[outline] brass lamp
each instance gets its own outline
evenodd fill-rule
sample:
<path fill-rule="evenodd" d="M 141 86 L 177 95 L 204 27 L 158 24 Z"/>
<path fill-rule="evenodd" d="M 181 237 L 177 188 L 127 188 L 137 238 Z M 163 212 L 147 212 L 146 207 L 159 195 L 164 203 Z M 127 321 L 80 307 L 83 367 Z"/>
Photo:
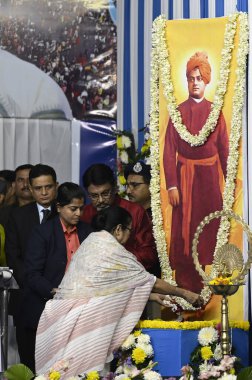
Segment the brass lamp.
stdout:
<path fill-rule="evenodd" d="M 223 356 L 230 354 L 231 348 L 230 344 L 229 331 L 228 308 L 228 301 L 227 297 L 235 294 L 238 290 L 240 285 L 244 285 L 244 277 L 247 274 L 252 262 L 252 255 L 251 251 L 252 247 L 252 233 L 249 227 L 241 217 L 232 211 L 217 211 L 206 216 L 197 228 L 194 236 L 192 250 L 192 255 L 196 269 L 203 279 L 203 281 L 210 289 L 214 294 L 222 296 L 221 305 L 221 347 Z M 242 225 L 243 229 L 247 235 L 248 241 L 248 259 L 244 264 L 243 255 L 239 248 L 233 244 L 224 244 L 216 250 L 213 262 L 215 269 L 208 276 L 204 271 L 200 263 L 199 262 L 197 248 L 200 234 L 201 234 L 205 226 L 211 222 L 211 220 L 219 218 L 234 219 Z"/>

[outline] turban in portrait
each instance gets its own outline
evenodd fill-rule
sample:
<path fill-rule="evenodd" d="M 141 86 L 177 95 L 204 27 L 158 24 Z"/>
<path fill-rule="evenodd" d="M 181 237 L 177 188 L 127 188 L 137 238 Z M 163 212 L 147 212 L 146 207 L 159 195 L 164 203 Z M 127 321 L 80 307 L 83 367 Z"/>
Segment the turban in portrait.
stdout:
<path fill-rule="evenodd" d="M 208 61 L 208 57 L 206 52 L 197 52 L 188 60 L 187 65 L 186 76 L 188 77 L 191 71 L 197 68 L 198 68 L 201 74 L 203 80 L 205 84 L 209 83 L 211 79 L 211 67 Z"/>

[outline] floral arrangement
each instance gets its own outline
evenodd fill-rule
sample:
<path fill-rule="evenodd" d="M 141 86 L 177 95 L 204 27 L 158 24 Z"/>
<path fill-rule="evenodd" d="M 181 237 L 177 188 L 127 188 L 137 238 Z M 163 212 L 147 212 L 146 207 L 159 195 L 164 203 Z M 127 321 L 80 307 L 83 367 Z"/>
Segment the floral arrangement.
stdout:
<path fill-rule="evenodd" d="M 153 348 L 150 340 L 150 336 L 141 332 L 141 330 L 134 330 L 124 342 L 116 354 L 117 366 L 114 379 L 117 380 L 129 379 L 133 379 L 137 377 L 137 379 L 152 380 L 161 380 L 162 378 L 160 374 L 154 371 L 153 372 L 153 367 L 157 364 L 152 361 L 154 354 Z"/>
<path fill-rule="evenodd" d="M 220 275 L 221 276 L 216 277 L 213 279 L 209 281 L 209 285 L 233 285 L 232 279 L 231 276 L 226 276 L 228 277 L 224 276 Z"/>
<path fill-rule="evenodd" d="M 222 51 L 219 78 L 210 114 L 204 126 L 198 135 L 192 135 L 182 123 L 181 115 L 177 107 L 171 75 L 171 70 L 165 32 L 166 24 L 166 20 L 164 16 L 160 16 L 153 22 L 152 49 L 151 78 L 151 98 L 150 131 L 152 141 L 151 148 L 152 178 L 150 186 L 151 196 L 152 215 L 155 239 L 164 278 L 171 284 L 176 285 L 167 255 L 167 246 L 165 233 L 163 227 L 163 221 L 161 209 L 160 190 L 160 164 L 159 135 L 159 93 L 160 89 L 159 82 L 161 80 L 167 102 L 168 113 L 172 119 L 174 126 L 182 139 L 192 146 L 198 146 L 203 144 L 215 129 L 219 114 L 222 108 L 228 82 L 233 46 L 233 40 L 239 20 L 239 37 L 237 55 L 237 66 L 232 109 L 231 129 L 229 139 L 230 148 L 227 166 L 227 173 L 225 186 L 223 196 L 223 210 L 232 210 L 234 199 L 235 183 L 239 157 L 239 142 L 241 137 L 242 127 L 242 111 L 245 88 L 246 74 L 246 62 L 248 51 L 248 19 L 246 13 L 236 13 L 228 17 L 225 32 Z M 215 253 L 219 247 L 227 243 L 229 233 L 230 223 L 224 216 L 221 220 L 220 227 L 218 232 Z M 201 296 L 206 304 L 209 300 L 211 296 L 211 291 L 206 285 L 201 292 Z M 178 298 L 173 298 L 179 306 L 186 310 L 192 308 L 187 302 Z M 211 272 L 215 273 L 215 267 L 213 264 Z"/>
<path fill-rule="evenodd" d="M 126 131 L 122 131 L 116 132 L 117 136 L 116 142 L 118 155 L 117 166 L 117 173 L 119 193 L 120 196 L 124 197 L 126 196 L 125 191 L 125 187 L 126 181 L 124 175 L 124 170 L 125 166 L 129 163 L 134 163 L 139 160 L 142 160 L 149 164 L 149 160 L 150 152 L 151 140 L 148 125 L 144 129 L 144 142 L 142 146 L 138 152 L 135 147 L 134 137 L 132 133 Z"/>
<path fill-rule="evenodd" d="M 197 379 L 213 379 L 232 380 L 237 378 L 237 374 L 241 367 L 240 363 L 238 358 L 232 355 L 226 355 L 222 356 L 222 352 L 220 342 L 220 335 L 218 329 L 213 327 L 204 327 L 199 331 L 198 338 L 198 345 L 191 354 L 189 365 L 182 368 L 182 375 L 181 380 Z"/>
<path fill-rule="evenodd" d="M 129 335 L 122 345 L 114 354 L 116 362 L 116 368 L 114 372 L 108 372 L 105 376 L 101 376 L 97 371 L 91 371 L 83 375 L 73 376 L 66 379 L 69 380 L 129 380 L 133 379 L 142 380 L 162 380 L 161 375 L 157 372 L 153 371 L 153 367 L 158 363 L 153 362 L 154 353 L 152 345 L 151 346 L 150 336 L 141 332 L 141 330 L 137 329 Z M 64 372 L 69 368 L 70 362 L 67 360 L 60 360 L 51 368 L 47 374 L 38 374 L 36 377 L 29 368 L 22 364 L 13 365 L 5 371 L 4 375 L 6 380 L 32 380 L 60 380 Z"/>

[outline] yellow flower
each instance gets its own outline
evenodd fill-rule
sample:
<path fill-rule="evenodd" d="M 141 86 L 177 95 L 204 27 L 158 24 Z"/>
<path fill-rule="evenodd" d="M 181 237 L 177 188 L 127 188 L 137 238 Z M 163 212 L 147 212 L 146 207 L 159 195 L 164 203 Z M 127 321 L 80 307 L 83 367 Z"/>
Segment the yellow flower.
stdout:
<path fill-rule="evenodd" d="M 52 380 L 59 380 L 61 376 L 59 372 L 57 371 L 51 371 L 49 375 L 49 379 Z"/>
<path fill-rule="evenodd" d="M 146 358 L 146 354 L 144 350 L 141 348 L 138 347 L 134 349 L 132 353 L 132 357 L 135 363 L 138 364 L 143 363 Z"/>
<path fill-rule="evenodd" d="M 120 149 L 118 150 L 123 149 L 122 136 L 117 136 L 117 148 Z"/>
<path fill-rule="evenodd" d="M 125 185 L 126 184 L 126 180 L 124 176 L 125 175 L 120 175 L 118 176 L 119 180 L 119 181 L 121 185 Z"/>
<path fill-rule="evenodd" d="M 233 368 L 231 368 L 229 372 L 231 373 L 229 374 L 235 375 L 235 369 Z"/>
<path fill-rule="evenodd" d="M 91 372 L 87 373 L 86 380 L 99 380 L 99 375 L 97 371 L 89 371 Z"/>
<path fill-rule="evenodd" d="M 135 332 L 133 333 L 135 337 L 139 337 L 137 336 L 141 335 L 141 330 L 135 330 L 137 331 L 133 331 Z"/>
<path fill-rule="evenodd" d="M 151 142 L 151 138 L 150 138 L 144 143 L 149 147 L 150 147 L 152 140 Z"/>
<path fill-rule="evenodd" d="M 203 360 L 209 360 L 213 355 L 213 351 L 212 353 L 211 347 L 207 346 L 205 346 L 201 348 L 201 356 Z"/>

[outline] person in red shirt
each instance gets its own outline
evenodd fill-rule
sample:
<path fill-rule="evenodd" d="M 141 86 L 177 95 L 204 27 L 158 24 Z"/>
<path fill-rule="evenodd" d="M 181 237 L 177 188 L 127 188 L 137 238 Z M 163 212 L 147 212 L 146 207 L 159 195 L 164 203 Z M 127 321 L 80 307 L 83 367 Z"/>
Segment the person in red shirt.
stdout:
<path fill-rule="evenodd" d="M 83 175 L 83 184 L 91 201 L 91 204 L 85 206 L 83 212 L 81 219 L 87 223 L 91 223 L 92 219 L 97 213 L 99 211 L 112 205 L 117 205 L 127 210 L 132 215 L 132 230 L 131 235 L 125 247 L 128 250 L 135 255 L 140 263 L 144 266 L 146 270 L 155 275 L 160 276 L 160 269 L 158 257 L 152 232 L 151 222 L 144 208 L 137 204 L 124 199 L 120 198 L 117 193 L 116 179 L 112 170 L 109 166 L 101 163 L 97 163 L 89 167 Z"/>

